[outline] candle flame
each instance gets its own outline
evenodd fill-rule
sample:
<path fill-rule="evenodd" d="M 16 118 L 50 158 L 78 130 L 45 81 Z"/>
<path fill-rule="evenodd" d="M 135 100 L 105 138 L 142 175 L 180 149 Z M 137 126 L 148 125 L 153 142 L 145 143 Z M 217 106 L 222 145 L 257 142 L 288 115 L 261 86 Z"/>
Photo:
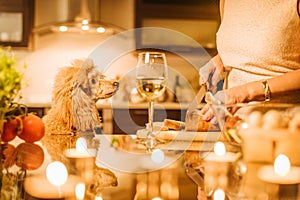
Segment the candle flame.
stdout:
<path fill-rule="evenodd" d="M 79 152 L 83 152 L 87 151 L 87 143 L 85 139 L 81 137 L 77 139 L 76 144 L 76 150 Z"/>
<path fill-rule="evenodd" d="M 274 162 L 274 169 L 275 173 L 281 176 L 285 176 L 289 171 L 291 166 L 289 158 L 285 155 L 283 154 L 281 154 L 277 156 Z"/>
<path fill-rule="evenodd" d="M 83 183 L 77 183 L 75 187 L 75 191 L 76 197 L 77 200 L 83 200 L 85 195 L 85 184 Z"/>
<path fill-rule="evenodd" d="M 82 25 L 88 25 L 89 23 L 90 22 L 86 19 L 83 19 L 82 21 Z"/>
<path fill-rule="evenodd" d="M 81 29 L 84 31 L 88 31 L 89 30 L 89 26 L 87 25 L 82 25 Z"/>
<path fill-rule="evenodd" d="M 98 33 L 103 33 L 107 30 L 103 27 L 99 27 L 96 29 Z"/>
<path fill-rule="evenodd" d="M 149 52 L 146 52 L 145 57 L 145 61 L 143 61 L 147 64 L 148 64 L 150 60 L 150 56 Z"/>
<path fill-rule="evenodd" d="M 224 200 L 225 198 L 225 193 L 222 189 L 218 189 L 214 192 L 213 199 L 216 200 Z"/>
<path fill-rule="evenodd" d="M 64 164 L 58 161 L 54 161 L 47 166 L 46 171 L 46 176 L 48 180 L 52 185 L 57 186 L 62 186 L 67 181 L 68 177 L 68 172 Z"/>
<path fill-rule="evenodd" d="M 226 154 L 226 150 L 225 146 L 223 142 L 216 142 L 214 146 L 214 153 L 219 156 L 222 156 Z"/>
<path fill-rule="evenodd" d="M 68 27 L 66 26 L 60 26 L 59 29 L 60 32 L 66 32 L 68 29 Z"/>

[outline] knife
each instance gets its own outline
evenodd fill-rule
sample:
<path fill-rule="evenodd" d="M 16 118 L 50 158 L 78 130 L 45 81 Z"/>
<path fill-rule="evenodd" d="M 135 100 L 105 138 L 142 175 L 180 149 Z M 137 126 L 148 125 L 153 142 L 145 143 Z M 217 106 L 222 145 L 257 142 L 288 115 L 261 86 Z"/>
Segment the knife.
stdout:
<path fill-rule="evenodd" d="M 204 85 L 201 85 L 201 87 L 193 101 L 189 104 L 189 106 L 187 110 L 187 112 L 191 112 L 199 107 L 198 105 L 201 103 L 205 96 L 207 92 L 207 88 L 206 84 L 202 84 Z"/>
<path fill-rule="evenodd" d="M 199 173 L 197 169 L 197 172 L 194 168 L 190 167 L 187 167 L 186 169 L 186 173 L 188 176 L 188 177 L 192 179 L 195 184 L 196 182 L 196 185 L 202 189 L 204 189 L 204 174 L 201 172 L 199 170 Z"/>

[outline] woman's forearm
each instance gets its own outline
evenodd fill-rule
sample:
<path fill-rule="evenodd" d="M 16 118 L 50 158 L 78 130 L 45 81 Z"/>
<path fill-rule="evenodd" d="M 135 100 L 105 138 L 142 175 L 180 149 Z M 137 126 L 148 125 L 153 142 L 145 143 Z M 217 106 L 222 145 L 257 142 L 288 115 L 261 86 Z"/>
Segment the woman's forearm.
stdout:
<path fill-rule="evenodd" d="M 268 82 L 270 89 L 271 93 L 274 93 L 274 95 L 277 93 L 282 93 L 287 91 L 300 90 L 300 69 L 294 71 L 286 73 L 283 75 L 272 78 L 268 80 Z"/>
<path fill-rule="evenodd" d="M 262 80 L 256 81 L 247 83 L 243 85 L 228 89 L 225 93 L 226 97 L 226 103 L 231 104 L 244 102 L 257 101 L 261 101 L 265 100 L 265 90 L 263 86 Z M 271 100 L 280 98 L 284 94 L 293 91 L 300 90 L 300 69 L 272 78 L 266 80 L 268 84 L 271 96 Z"/>

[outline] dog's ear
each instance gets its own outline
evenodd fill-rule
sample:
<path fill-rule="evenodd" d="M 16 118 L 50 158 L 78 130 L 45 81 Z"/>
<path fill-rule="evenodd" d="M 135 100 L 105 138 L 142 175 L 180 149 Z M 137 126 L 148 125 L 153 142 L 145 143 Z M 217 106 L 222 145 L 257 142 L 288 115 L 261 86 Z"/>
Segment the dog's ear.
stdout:
<path fill-rule="evenodd" d="M 88 74 L 95 68 L 94 63 L 91 59 L 86 59 L 82 64 L 82 65 L 79 71 L 78 72 L 76 79 L 76 86 L 82 88 L 83 90 L 86 94 L 90 94 L 91 93 L 89 85 L 89 81 Z"/>

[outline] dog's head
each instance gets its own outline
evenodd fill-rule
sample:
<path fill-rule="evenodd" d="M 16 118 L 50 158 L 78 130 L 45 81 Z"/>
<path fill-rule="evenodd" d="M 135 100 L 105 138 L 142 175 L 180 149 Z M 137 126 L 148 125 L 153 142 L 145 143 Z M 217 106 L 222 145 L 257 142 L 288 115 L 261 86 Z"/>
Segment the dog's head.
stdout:
<path fill-rule="evenodd" d="M 98 126 L 100 121 L 96 106 L 96 101 L 100 99 L 108 98 L 115 94 L 118 89 L 119 84 L 116 81 L 107 79 L 104 75 L 97 70 L 92 60 L 88 59 L 84 61 L 80 60 L 76 60 L 71 64 L 73 65 L 59 69 L 54 81 L 52 97 L 52 105 L 45 118 L 47 129 L 51 134 L 63 133 L 73 133 L 74 128 L 79 131 L 95 130 Z"/>
<path fill-rule="evenodd" d="M 118 89 L 119 88 L 119 84 L 116 80 L 112 80 L 108 78 L 104 75 L 98 71 L 97 71 L 93 62 L 91 59 L 88 59 L 83 62 L 82 63 L 77 75 L 75 82 L 77 87 L 81 89 L 91 98 L 96 101 L 100 99 L 103 99 L 108 98 L 114 95 Z M 81 61 L 77 61 L 75 62 L 79 62 Z"/>

